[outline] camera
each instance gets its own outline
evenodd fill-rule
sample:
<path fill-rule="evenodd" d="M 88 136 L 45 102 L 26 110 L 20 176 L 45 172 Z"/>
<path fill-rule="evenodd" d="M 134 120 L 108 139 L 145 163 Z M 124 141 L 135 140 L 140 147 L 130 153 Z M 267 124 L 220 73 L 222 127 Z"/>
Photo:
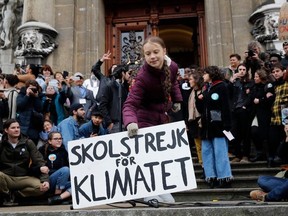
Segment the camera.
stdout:
<path fill-rule="evenodd" d="M 37 88 L 32 88 L 30 89 L 34 92 L 32 93 L 37 93 L 38 89 L 37 91 Z"/>
<path fill-rule="evenodd" d="M 248 50 L 248 57 L 253 57 L 255 54 L 253 50 Z"/>

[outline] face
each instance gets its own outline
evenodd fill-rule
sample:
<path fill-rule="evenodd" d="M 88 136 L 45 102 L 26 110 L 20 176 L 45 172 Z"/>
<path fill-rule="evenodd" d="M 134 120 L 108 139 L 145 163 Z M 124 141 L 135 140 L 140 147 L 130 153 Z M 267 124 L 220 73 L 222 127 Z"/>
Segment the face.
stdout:
<path fill-rule="evenodd" d="M 244 77 L 246 75 L 247 71 L 246 67 L 242 65 L 238 67 L 238 73 L 239 77 Z"/>
<path fill-rule="evenodd" d="M 283 49 L 285 53 L 285 55 L 288 55 L 288 45 L 285 45 L 283 48 Z"/>
<path fill-rule="evenodd" d="M 73 114 L 77 116 L 75 117 L 79 120 L 80 120 L 84 119 L 85 115 L 85 111 L 84 108 L 80 108 L 76 111 L 73 111 Z"/>
<path fill-rule="evenodd" d="M 258 84 L 256 83 L 261 83 L 261 80 L 258 74 L 259 73 L 255 73 L 254 78 L 255 83 Z"/>
<path fill-rule="evenodd" d="M 57 73 L 55 76 L 55 80 L 56 79 L 60 81 L 64 80 L 63 79 L 63 75 L 61 73 Z"/>
<path fill-rule="evenodd" d="M 235 68 L 240 64 L 240 61 L 235 57 L 231 57 L 230 60 L 230 65 Z"/>
<path fill-rule="evenodd" d="M 273 57 L 270 58 L 270 63 L 274 65 L 275 64 L 279 63 L 279 62 L 278 58 L 273 56 Z"/>
<path fill-rule="evenodd" d="M 50 122 L 46 121 L 45 121 L 43 125 L 43 128 L 45 132 L 50 132 L 52 128 L 52 124 Z"/>
<path fill-rule="evenodd" d="M 157 69 L 162 69 L 164 62 L 164 58 L 166 54 L 166 48 L 164 48 L 160 45 L 156 43 L 148 42 L 143 46 L 145 61 L 151 66 Z"/>
<path fill-rule="evenodd" d="M 103 118 L 99 116 L 92 116 L 91 119 L 94 125 L 98 126 L 103 122 Z"/>
<path fill-rule="evenodd" d="M 18 122 L 16 122 L 12 123 L 6 130 L 5 128 L 5 131 L 7 134 L 9 138 L 18 138 L 20 135 L 20 126 Z"/>
<path fill-rule="evenodd" d="M 50 77 L 51 75 L 51 71 L 46 69 L 47 70 L 43 70 L 43 73 L 44 77 Z"/>
<path fill-rule="evenodd" d="M 122 75 L 124 79 L 124 80 L 129 81 L 130 79 L 131 71 L 128 71 L 122 74 Z"/>
<path fill-rule="evenodd" d="M 30 65 L 27 65 L 25 69 L 26 73 L 30 73 L 31 69 L 30 70 Z"/>
<path fill-rule="evenodd" d="M 252 48 L 252 51 L 258 55 L 260 52 L 260 48 L 257 46 L 256 46 Z"/>
<path fill-rule="evenodd" d="M 284 71 L 279 68 L 274 68 L 272 72 L 272 74 L 276 80 L 281 79 L 279 78 L 283 77 L 284 73 Z"/>
<path fill-rule="evenodd" d="M 80 86 L 82 86 L 84 81 L 83 77 L 82 79 L 81 77 L 80 79 L 75 81 L 75 85 Z"/>
<path fill-rule="evenodd" d="M 193 76 L 190 76 L 189 79 L 189 83 L 192 88 L 196 86 L 196 81 Z"/>
<path fill-rule="evenodd" d="M 209 75 L 209 74 L 204 71 L 203 78 L 204 82 L 208 82 L 208 83 L 212 81 Z"/>
<path fill-rule="evenodd" d="M 61 147 L 62 143 L 62 137 L 60 133 L 54 133 L 51 140 L 48 140 L 48 142 L 53 148 L 57 148 Z"/>
<path fill-rule="evenodd" d="M 54 87 L 49 85 L 48 85 L 46 89 L 46 94 L 50 95 L 54 95 L 56 93 Z"/>

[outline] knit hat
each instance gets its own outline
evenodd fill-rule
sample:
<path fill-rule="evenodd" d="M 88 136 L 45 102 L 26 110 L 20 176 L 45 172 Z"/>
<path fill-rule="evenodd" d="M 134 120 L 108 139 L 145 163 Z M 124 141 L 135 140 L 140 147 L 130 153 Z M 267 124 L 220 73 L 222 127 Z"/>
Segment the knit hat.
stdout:
<path fill-rule="evenodd" d="M 75 103 L 71 105 L 69 110 L 69 114 L 72 115 L 73 115 L 73 111 L 77 111 L 78 109 L 83 108 L 83 105 L 79 103 Z"/>

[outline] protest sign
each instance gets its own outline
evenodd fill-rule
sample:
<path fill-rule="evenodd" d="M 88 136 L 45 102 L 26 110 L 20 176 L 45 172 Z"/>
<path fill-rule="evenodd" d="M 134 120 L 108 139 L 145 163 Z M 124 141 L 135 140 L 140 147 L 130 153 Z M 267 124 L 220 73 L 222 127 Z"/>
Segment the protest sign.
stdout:
<path fill-rule="evenodd" d="M 118 133 L 78 140 L 68 142 L 68 148 L 70 168 L 73 208 L 76 209 L 117 202 L 131 200 L 150 196 L 176 192 L 196 188 L 196 182 L 185 125 L 184 121 L 140 129 L 135 137 L 131 138 L 127 136 L 127 132 Z"/>

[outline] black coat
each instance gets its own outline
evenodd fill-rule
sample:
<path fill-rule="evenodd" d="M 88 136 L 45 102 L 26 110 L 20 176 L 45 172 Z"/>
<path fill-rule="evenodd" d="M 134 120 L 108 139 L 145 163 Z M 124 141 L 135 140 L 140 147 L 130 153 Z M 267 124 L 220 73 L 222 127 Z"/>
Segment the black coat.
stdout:
<path fill-rule="evenodd" d="M 201 121 L 202 125 L 201 132 L 201 139 L 209 139 L 217 137 L 224 137 L 223 130 L 230 131 L 231 127 L 231 115 L 230 111 L 229 104 L 228 90 L 226 84 L 222 81 L 214 81 L 210 87 L 206 87 L 203 92 L 203 98 L 201 101 L 198 97 L 196 100 L 196 105 L 198 110 L 201 114 Z M 215 117 L 213 121 L 213 112 Z"/>
<path fill-rule="evenodd" d="M 271 109 L 274 99 L 274 97 L 267 98 L 266 95 L 269 92 L 273 93 L 274 88 L 272 84 L 270 83 L 265 84 L 261 83 L 257 84 L 255 84 L 252 90 L 252 100 L 253 102 L 255 98 L 259 99 L 259 103 L 258 104 L 252 103 L 253 104 L 252 109 L 252 120 L 255 116 L 257 117 L 259 129 L 263 135 L 263 136 L 267 137 L 272 113 L 271 114 Z"/>
<path fill-rule="evenodd" d="M 46 161 L 46 165 L 49 169 L 49 175 L 50 175 L 59 169 L 66 166 L 69 167 L 68 154 L 63 144 L 61 147 L 57 149 L 55 149 L 49 145 L 47 147 L 46 145 L 48 144 L 41 146 L 39 149 L 40 153 L 42 154 L 45 161 Z M 54 161 L 52 160 L 55 159 Z"/>

